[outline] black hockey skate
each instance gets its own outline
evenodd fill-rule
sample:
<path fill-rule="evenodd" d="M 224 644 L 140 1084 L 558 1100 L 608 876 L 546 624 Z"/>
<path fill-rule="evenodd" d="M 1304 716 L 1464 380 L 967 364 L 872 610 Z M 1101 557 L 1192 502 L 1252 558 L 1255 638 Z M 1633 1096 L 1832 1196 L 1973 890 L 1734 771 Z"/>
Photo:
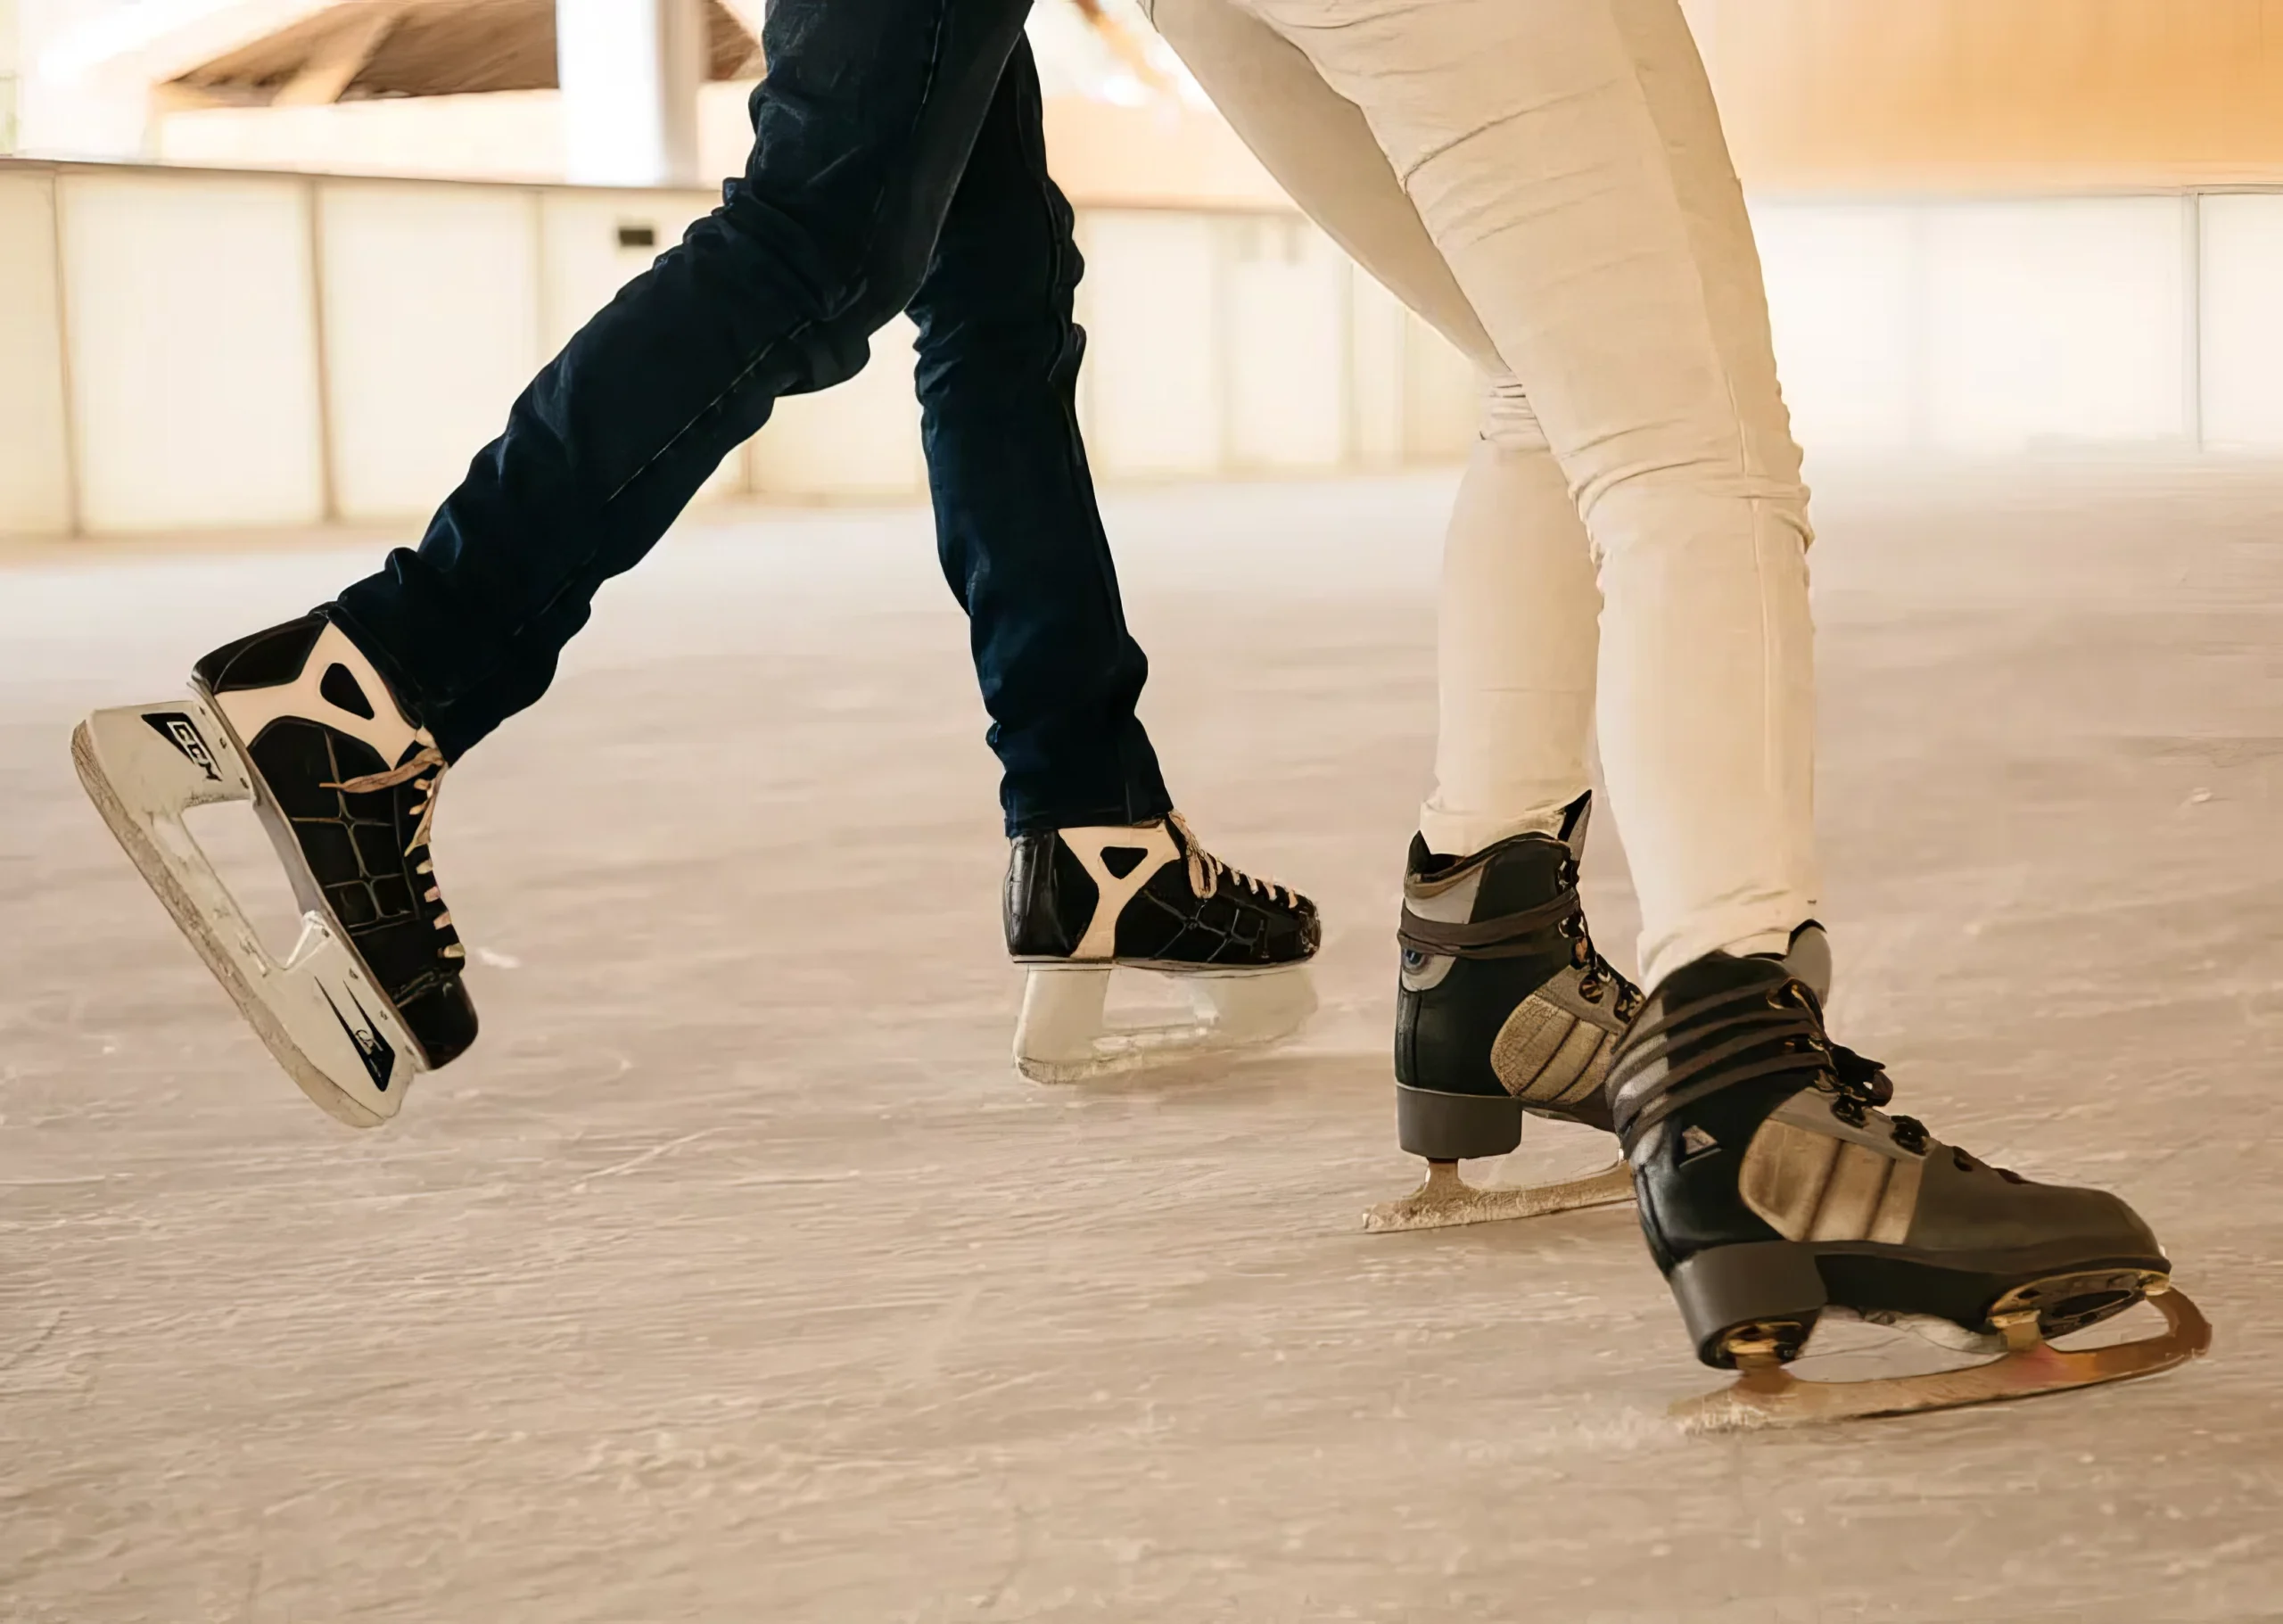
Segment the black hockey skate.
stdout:
<path fill-rule="evenodd" d="M 1063 1083 L 1188 1059 L 1201 1053 L 1272 1043 L 1292 1033 L 1316 1007 L 1306 965 L 1320 944 L 1321 926 L 1314 903 L 1295 890 L 1241 873 L 1203 850 L 1177 812 L 1147 825 L 1073 828 L 1024 835 L 1012 843 L 1004 920 L 1010 955 L 1029 971 L 1014 1048 L 1016 1068 L 1034 1081 Z M 1190 1017 L 1158 1026 L 1110 1026 L 1103 1013 L 1113 967 L 1153 971 L 1175 979 L 1188 996 Z"/>
<path fill-rule="evenodd" d="M 1406 867 L 1395 1042 L 1397 1136 L 1403 1149 L 1428 1161 L 1427 1181 L 1409 1197 L 1368 1209 L 1364 1224 L 1370 1231 L 1408 1230 L 1527 1217 L 1630 1199 L 1631 1182 L 1622 1160 L 1588 1176 L 1541 1186 L 1476 1188 L 1462 1179 L 1459 1161 L 1503 1156 L 1517 1148 L 1526 1114 L 1610 1129 L 1603 1087 L 1615 1043 L 1634 1017 L 1641 994 L 1594 949 L 1577 886 L 1592 803 L 1588 794 L 1567 809 L 1560 835 L 1523 834 L 1462 860 L 1437 857 L 1414 836 Z"/>
<path fill-rule="evenodd" d="M 444 760 L 431 737 L 408 717 L 369 661 L 335 624 L 316 614 L 225 646 L 197 663 L 187 698 L 95 713 L 74 733 L 73 754 L 82 782 L 115 836 L 273 1054 L 315 1103 L 351 1126 L 375 1126 L 396 1114 L 414 1071 L 443 1066 L 474 1041 L 477 1017 L 460 978 L 465 956 L 433 874 L 428 842 Z M 188 806 L 227 801 L 251 803 L 268 830 L 305 914 L 301 943 L 282 963 L 268 952 L 181 821 Z"/>
<path fill-rule="evenodd" d="M 1613 1115 L 1633 1170 L 1643 1228 L 1702 1362 L 1741 1372 L 1734 1387 L 1675 1407 L 1685 1428 L 1712 1430 L 1946 1408 L 2154 1373 L 2203 1353 L 2210 1330 L 2192 1304 L 2169 1288 L 2170 1265 L 2150 1230 L 2122 1200 L 2101 1191 L 2034 1183 L 1937 1141 L 1914 1118 L 1883 1114 L 1892 1089 L 1880 1067 L 1828 1041 L 1817 991 L 1785 960 L 1714 953 L 1677 970 L 1657 987 L 1619 1049 L 1608 1082 Z M 1902 1325 L 1950 1347 L 2002 1356 L 1966 1370 L 1851 1383 L 1799 1381 L 1784 1371 L 1826 1315 Z M 2147 1299 L 2162 1312 L 2169 1329 L 2150 1340 L 2071 1353 L 2048 1344 Z"/>

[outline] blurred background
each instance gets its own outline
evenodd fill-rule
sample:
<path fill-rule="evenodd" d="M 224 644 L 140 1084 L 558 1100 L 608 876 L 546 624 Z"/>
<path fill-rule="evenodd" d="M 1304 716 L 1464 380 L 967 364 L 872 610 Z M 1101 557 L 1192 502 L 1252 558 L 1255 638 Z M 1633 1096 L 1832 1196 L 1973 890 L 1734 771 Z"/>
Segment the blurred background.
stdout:
<path fill-rule="evenodd" d="M 40 536 L 411 521 L 433 508 L 534 367 L 606 296 L 707 207 L 750 141 L 742 101 L 762 70 L 759 0 L 0 0 L 0 535 Z M 2008 455 L 2075 445 L 2207 454 L 2283 450 L 2283 7 L 2269 0 L 1690 0 L 1760 230 L 1787 393 L 1810 458 Z M 1051 162 L 1081 210 L 1092 351 L 1083 403 L 1098 472 L 1109 482 L 1387 470 L 1455 458 L 1472 431 L 1469 371 L 1299 217 L 1210 109 L 1129 0 L 1040 0 L 1031 26 L 1048 88 Z M 873 366 L 845 389 L 791 402 L 706 493 L 775 500 L 904 499 L 922 494 L 907 331 L 879 337 Z"/>

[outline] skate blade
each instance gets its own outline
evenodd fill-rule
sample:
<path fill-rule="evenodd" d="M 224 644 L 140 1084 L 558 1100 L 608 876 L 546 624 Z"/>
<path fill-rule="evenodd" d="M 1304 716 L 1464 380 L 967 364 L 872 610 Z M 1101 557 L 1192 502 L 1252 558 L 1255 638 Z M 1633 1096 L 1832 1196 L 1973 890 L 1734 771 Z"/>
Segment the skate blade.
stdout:
<path fill-rule="evenodd" d="M 1206 972 L 1175 977 L 1190 998 L 1191 1018 L 1152 1026 L 1112 1026 L 1104 1011 L 1113 967 L 1031 966 L 1013 1044 L 1014 1067 L 1025 1078 L 1043 1084 L 1065 1084 L 1187 1062 L 1209 1055 L 1265 1046 L 1290 1035 L 1315 1011 L 1317 998 L 1306 965 L 1254 972 Z"/>
<path fill-rule="evenodd" d="M 2203 1356 L 2210 1347 L 2212 1329 L 2195 1304 L 2164 1282 L 2147 1287 L 2145 1298 L 2167 1322 L 2163 1332 L 2139 1340 L 2081 1351 L 2063 1351 L 2036 1336 L 2034 1314 L 2025 1327 L 2007 1326 L 2008 1339 L 2021 1344 L 1997 1358 L 1963 1370 L 1856 1382 L 1826 1382 L 1795 1379 L 1772 1354 L 1739 1355 L 1740 1378 L 1728 1389 L 1675 1404 L 1670 1414 L 1686 1434 L 1703 1434 L 1758 1430 L 1935 1411 L 2021 1398 L 2160 1373 Z"/>
<path fill-rule="evenodd" d="M 255 782 L 235 738 L 203 697 L 194 694 L 178 700 L 96 712 L 73 730 L 71 755 L 84 788 L 121 847 L 271 1054 L 310 1100 L 335 1119 L 355 1127 L 376 1126 L 395 1115 L 419 1062 L 419 1050 L 328 919 L 315 911 L 305 916 L 300 942 L 283 963 L 271 955 L 183 822 L 183 812 L 197 805 L 257 802 Z"/>
<path fill-rule="evenodd" d="M 1597 1173 L 1566 1181 L 1530 1186 L 1471 1186 L 1461 1175 L 1456 1162 L 1430 1162 L 1426 1181 L 1406 1199 L 1372 1206 L 1364 1215 L 1364 1229 L 1369 1232 L 1395 1232 L 1538 1217 L 1568 1211 L 1633 1201 L 1633 1190 L 1629 1166 L 1621 1159 Z"/>

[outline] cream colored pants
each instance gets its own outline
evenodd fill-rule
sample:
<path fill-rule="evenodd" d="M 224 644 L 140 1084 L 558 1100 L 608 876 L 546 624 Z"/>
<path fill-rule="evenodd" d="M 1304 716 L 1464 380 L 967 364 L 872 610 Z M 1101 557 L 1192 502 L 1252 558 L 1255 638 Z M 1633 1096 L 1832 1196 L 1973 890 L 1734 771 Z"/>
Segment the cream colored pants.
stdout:
<path fill-rule="evenodd" d="M 1420 827 L 1435 851 L 1459 855 L 1553 820 L 1586 786 L 1588 728 L 1597 716 L 1603 769 L 1644 913 L 1640 960 L 1648 984 L 1708 951 L 1776 952 L 1815 909 L 1812 639 L 1804 549 L 1811 539 L 1797 449 L 1778 389 L 1758 256 L 1709 86 L 1677 0 L 1155 0 L 1153 21 L 1248 144 L 1298 202 L 1361 264 L 1477 362 L 1486 378 L 1486 415 L 1448 532 L 1442 587 L 1437 785 Z"/>

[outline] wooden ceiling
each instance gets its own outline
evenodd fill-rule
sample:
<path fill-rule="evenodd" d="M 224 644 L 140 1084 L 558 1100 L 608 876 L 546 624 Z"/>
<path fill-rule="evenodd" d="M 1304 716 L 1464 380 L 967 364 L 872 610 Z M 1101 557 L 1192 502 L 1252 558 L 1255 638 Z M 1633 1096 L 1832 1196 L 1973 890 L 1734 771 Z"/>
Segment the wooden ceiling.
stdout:
<path fill-rule="evenodd" d="M 211 105 L 298 105 L 348 101 L 558 88 L 554 0 L 343 0 L 268 37 L 194 68 L 169 83 L 170 99 Z M 718 80 L 757 76 L 761 70 L 760 45 L 717 0 L 705 0 L 710 78 Z"/>

